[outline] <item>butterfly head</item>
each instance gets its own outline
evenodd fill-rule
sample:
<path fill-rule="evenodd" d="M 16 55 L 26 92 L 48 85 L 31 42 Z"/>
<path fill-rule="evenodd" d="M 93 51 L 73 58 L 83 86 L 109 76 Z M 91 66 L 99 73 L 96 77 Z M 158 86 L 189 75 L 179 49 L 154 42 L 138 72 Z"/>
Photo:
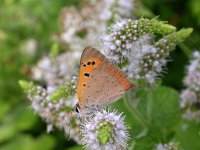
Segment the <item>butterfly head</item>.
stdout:
<path fill-rule="evenodd" d="M 94 115 L 96 111 L 98 111 L 103 107 L 101 107 L 97 105 L 89 107 L 85 107 L 81 108 L 79 104 L 77 102 L 75 109 L 74 107 L 74 112 L 76 112 L 76 114 L 80 117 L 86 117 Z"/>
<path fill-rule="evenodd" d="M 74 111 L 78 114 L 80 113 L 80 107 L 78 103 L 77 102 L 75 109 L 74 107 Z"/>

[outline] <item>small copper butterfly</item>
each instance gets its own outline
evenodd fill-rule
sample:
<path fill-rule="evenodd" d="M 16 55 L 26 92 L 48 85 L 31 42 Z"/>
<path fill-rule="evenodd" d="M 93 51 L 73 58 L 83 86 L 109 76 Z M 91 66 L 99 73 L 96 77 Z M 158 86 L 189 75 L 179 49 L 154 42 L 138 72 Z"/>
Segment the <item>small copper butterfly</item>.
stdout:
<path fill-rule="evenodd" d="M 76 109 L 77 113 L 79 110 L 83 111 L 91 109 L 91 107 L 95 106 L 100 107 L 105 106 L 112 103 L 122 97 L 125 92 L 133 86 L 128 80 L 123 72 L 115 65 L 106 58 L 102 53 L 95 49 L 91 47 L 86 47 L 83 52 L 81 57 L 80 64 L 80 70 L 78 84 L 77 88 L 78 102 Z"/>

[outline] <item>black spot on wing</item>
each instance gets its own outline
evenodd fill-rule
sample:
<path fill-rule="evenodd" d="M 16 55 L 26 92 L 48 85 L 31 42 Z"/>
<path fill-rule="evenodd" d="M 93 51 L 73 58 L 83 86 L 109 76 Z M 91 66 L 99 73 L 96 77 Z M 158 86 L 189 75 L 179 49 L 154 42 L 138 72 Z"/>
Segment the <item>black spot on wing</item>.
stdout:
<path fill-rule="evenodd" d="M 89 77 L 90 74 L 88 73 L 84 73 L 84 76 Z"/>

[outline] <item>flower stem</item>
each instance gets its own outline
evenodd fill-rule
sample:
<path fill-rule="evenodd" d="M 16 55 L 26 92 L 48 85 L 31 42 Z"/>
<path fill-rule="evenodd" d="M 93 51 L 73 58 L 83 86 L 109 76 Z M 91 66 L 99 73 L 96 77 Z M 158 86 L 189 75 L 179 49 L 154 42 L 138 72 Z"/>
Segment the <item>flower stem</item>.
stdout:
<path fill-rule="evenodd" d="M 183 43 L 180 43 L 178 44 L 180 48 L 187 57 L 190 58 L 191 54 L 191 51 L 187 45 Z"/>

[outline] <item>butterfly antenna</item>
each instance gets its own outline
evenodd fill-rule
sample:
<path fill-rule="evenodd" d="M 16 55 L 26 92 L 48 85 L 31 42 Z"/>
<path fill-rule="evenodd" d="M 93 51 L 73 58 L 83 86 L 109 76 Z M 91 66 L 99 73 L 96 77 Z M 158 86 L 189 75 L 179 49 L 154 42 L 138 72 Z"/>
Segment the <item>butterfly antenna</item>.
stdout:
<path fill-rule="evenodd" d="M 71 126 L 72 114 L 72 110 L 70 113 L 70 119 L 68 124 L 69 128 L 67 136 L 68 142 L 70 139 L 70 134 Z"/>

